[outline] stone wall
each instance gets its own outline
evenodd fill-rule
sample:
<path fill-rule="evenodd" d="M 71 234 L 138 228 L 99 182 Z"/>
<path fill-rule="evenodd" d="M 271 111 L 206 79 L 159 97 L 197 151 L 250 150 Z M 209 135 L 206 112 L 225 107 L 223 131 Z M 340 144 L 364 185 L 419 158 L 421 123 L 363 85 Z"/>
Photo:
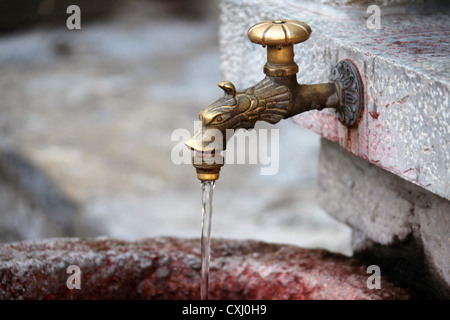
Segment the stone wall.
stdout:
<path fill-rule="evenodd" d="M 363 256 L 374 264 L 380 265 L 381 269 L 394 273 L 408 283 L 417 287 L 428 296 L 443 296 L 450 297 L 450 254 L 449 245 L 450 223 L 450 205 L 449 201 L 402 179 L 348 152 L 340 146 L 323 138 L 319 166 L 319 203 L 329 214 L 353 228 L 353 245 L 356 255 Z"/>

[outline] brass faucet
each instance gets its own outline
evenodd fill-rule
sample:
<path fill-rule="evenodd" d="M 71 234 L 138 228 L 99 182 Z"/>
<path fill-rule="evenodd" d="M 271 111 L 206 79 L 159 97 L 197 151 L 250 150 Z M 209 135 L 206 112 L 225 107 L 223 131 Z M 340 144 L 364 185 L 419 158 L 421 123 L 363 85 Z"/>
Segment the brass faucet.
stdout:
<path fill-rule="evenodd" d="M 363 89 L 358 71 L 351 61 L 345 60 L 339 62 L 334 68 L 328 83 L 308 85 L 304 84 L 298 84 L 296 77 L 298 66 L 294 60 L 294 54 L 293 45 L 307 40 L 312 32 L 310 27 L 304 22 L 289 20 L 262 21 L 248 29 L 248 36 L 251 41 L 267 48 L 267 62 L 264 67 L 265 78 L 253 86 L 241 91 L 236 91 L 235 86 L 230 81 L 223 81 L 218 84 L 224 91 L 224 96 L 200 112 L 199 117 L 201 124 L 196 133 L 185 144 L 194 151 L 193 164 L 197 171 L 197 178 L 203 181 L 212 181 L 218 179 L 220 169 L 223 164 L 223 157 L 219 154 L 226 149 L 227 129 L 251 129 L 260 120 L 275 124 L 279 121 L 310 110 L 321 110 L 325 108 L 335 108 L 339 121 L 346 126 L 355 126 L 362 108 L 363 100 Z M 223 139 L 215 139 L 218 135 Z"/>

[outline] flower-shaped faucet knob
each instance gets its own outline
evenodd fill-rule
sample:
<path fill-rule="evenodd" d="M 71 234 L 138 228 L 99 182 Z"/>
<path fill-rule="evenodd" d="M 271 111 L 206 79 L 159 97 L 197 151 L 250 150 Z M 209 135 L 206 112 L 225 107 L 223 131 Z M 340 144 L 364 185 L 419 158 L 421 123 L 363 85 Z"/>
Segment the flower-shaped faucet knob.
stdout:
<path fill-rule="evenodd" d="M 298 67 L 293 58 L 294 54 L 293 45 L 299 43 L 306 41 L 309 37 L 312 31 L 310 27 L 306 23 L 292 20 L 280 20 L 264 21 L 256 24 L 248 30 L 248 36 L 251 42 L 267 47 L 267 62 L 264 68 L 264 72 L 269 76 L 279 77 L 292 75 L 298 73 Z"/>

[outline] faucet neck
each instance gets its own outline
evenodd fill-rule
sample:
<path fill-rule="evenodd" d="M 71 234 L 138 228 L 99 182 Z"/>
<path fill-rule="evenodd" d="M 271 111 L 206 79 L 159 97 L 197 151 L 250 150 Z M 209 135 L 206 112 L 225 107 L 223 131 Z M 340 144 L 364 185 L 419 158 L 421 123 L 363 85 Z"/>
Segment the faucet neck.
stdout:
<path fill-rule="evenodd" d="M 283 77 L 293 75 L 297 73 L 299 69 L 297 64 L 294 61 L 294 52 L 293 45 L 275 46 L 270 45 L 267 49 L 267 62 L 264 67 L 264 73 L 269 76 L 276 77 Z"/>
<path fill-rule="evenodd" d="M 340 84 L 338 81 L 310 85 L 304 84 L 298 84 L 296 74 L 284 77 L 268 77 L 269 80 L 275 84 L 275 87 L 283 87 L 287 88 L 291 96 L 289 109 L 284 118 L 288 118 L 307 111 L 314 110 L 321 110 L 325 108 L 329 108 L 338 109 L 342 104 L 343 106 L 344 93 Z"/>

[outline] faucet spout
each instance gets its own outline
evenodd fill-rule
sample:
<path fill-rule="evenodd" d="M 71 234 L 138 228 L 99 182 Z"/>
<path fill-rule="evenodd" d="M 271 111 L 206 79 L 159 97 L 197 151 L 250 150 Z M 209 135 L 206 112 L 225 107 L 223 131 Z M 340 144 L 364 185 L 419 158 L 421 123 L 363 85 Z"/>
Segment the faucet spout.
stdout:
<path fill-rule="evenodd" d="M 213 181 L 218 180 L 221 167 L 224 165 L 224 160 L 223 156 L 213 153 L 209 153 L 195 152 L 195 154 L 192 158 L 192 165 L 196 168 L 197 178 L 201 181 Z"/>
<path fill-rule="evenodd" d="M 222 81 L 218 85 L 224 92 L 224 96 L 219 99 L 200 112 L 199 117 L 201 124 L 196 132 L 185 144 L 194 151 L 193 164 L 197 171 L 197 176 L 201 181 L 218 179 L 220 169 L 224 162 L 220 152 L 226 149 L 227 141 L 237 129 L 253 129 L 257 121 L 264 121 L 275 124 L 282 120 L 310 110 L 321 110 L 327 108 L 332 108 L 336 110 L 339 120 L 346 126 L 351 126 L 355 124 L 362 107 L 362 84 L 356 67 L 348 60 L 341 61 L 334 68 L 329 82 L 318 84 L 298 84 L 296 74 L 298 68 L 293 59 L 293 44 L 307 40 L 312 30 L 307 25 L 301 22 L 281 20 L 261 22 L 249 29 L 249 38 L 254 42 L 268 46 L 268 61 L 263 69 L 267 76 L 251 87 L 240 91 L 236 91 L 234 84 L 229 81 Z M 285 37 L 280 37 L 280 30 L 285 33 Z"/>

